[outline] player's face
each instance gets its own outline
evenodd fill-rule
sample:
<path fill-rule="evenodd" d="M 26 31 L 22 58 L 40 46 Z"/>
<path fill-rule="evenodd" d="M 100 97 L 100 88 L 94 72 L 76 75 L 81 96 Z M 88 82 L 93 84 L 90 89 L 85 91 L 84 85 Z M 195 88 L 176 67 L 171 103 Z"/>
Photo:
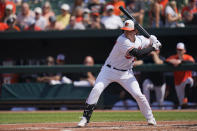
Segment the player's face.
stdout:
<path fill-rule="evenodd" d="M 177 54 L 179 55 L 183 55 L 186 51 L 183 49 L 177 49 Z"/>
<path fill-rule="evenodd" d="M 132 30 L 134 31 L 125 31 L 127 35 L 131 37 L 132 36 L 133 37 L 137 34 L 137 30 Z"/>
<path fill-rule="evenodd" d="M 93 66 L 94 65 L 94 61 L 92 57 L 86 57 L 84 63 L 84 65 L 89 66 Z"/>

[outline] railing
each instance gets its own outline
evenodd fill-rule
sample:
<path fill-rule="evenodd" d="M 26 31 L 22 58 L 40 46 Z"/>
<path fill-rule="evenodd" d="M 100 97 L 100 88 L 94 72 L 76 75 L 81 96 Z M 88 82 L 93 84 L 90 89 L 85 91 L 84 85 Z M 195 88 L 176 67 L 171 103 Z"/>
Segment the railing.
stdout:
<path fill-rule="evenodd" d="M 31 106 L 47 108 L 52 107 L 58 107 L 62 105 L 65 105 L 74 109 L 80 109 L 84 103 L 91 89 L 91 87 L 87 88 L 72 88 L 72 84 L 70 85 L 58 85 L 54 86 L 46 84 L 39 85 L 39 83 L 18 83 L 20 84 L 8 85 L 3 85 L 0 99 L 0 109 L 8 108 L 18 106 Z M 4 66 L 0 66 L 0 73 L 27 73 L 31 74 L 46 72 L 54 73 L 57 72 L 67 72 L 71 73 L 78 72 L 85 72 L 89 71 L 93 72 L 97 72 L 101 69 L 102 65 L 98 64 L 100 65 L 95 65 L 91 67 L 86 66 L 82 65 L 72 65 L 52 66 L 48 66 L 44 65 L 40 66 Z M 184 64 L 177 67 L 167 64 L 158 65 L 152 64 L 146 64 L 139 66 L 134 67 L 133 70 L 136 71 L 158 71 L 169 72 L 177 70 L 190 70 L 197 71 L 197 65 L 196 63 L 194 64 Z M 112 97 L 112 100 L 117 100 L 118 96 L 111 96 L 108 94 L 102 96 L 100 101 L 99 108 L 107 107 L 108 106 L 113 106 L 108 104 L 104 106 L 103 102 L 105 97 Z M 36 98 L 29 100 L 31 99 L 27 99 L 24 97 L 30 96 L 32 95 L 32 91 L 34 92 L 33 96 Z M 11 93 L 15 92 L 14 96 L 9 94 L 11 91 Z M 46 97 L 46 99 L 42 96 L 43 92 Z M 27 95 L 27 91 L 28 92 L 30 92 L 30 95 Z M 74 97 L 79 97 L 77 98 L 72 98 Z M 17 94 L 21 94 L 22 95 L 17 95 Z M 71 86 L 70 88 L 67 86 Z M 16 87 L 18 88 L 13 88 Z"/>
<path fill-rule="evenodd" d="M 56 66 L 38 65 L 40 66 L 35 65 L 13 66 L 0 66 L 0 73 L 37 73 L 48 72 L 52 73 L 59 72 L 67 72 L 71 73 L 78 72 L 85 72 L 89 71 L 93 72 L 97 72 L 101 69 L 102 65 L 101 64 L 97 64 L 91 67 L 89 66 L 79 65 L 70 64 L 66 65 Z M 183 64 L 177 67 L 171 66 L 173 65 L 165 64 L 160 65 L 152 64 L 145 64 L 138 66 L 134 67 L 133 70 L 136 71 L 162 71 L 162 72 L 180 70 L 190 70 L 197 71 L 197 63 L 193 63 L 195 64 Z"/>

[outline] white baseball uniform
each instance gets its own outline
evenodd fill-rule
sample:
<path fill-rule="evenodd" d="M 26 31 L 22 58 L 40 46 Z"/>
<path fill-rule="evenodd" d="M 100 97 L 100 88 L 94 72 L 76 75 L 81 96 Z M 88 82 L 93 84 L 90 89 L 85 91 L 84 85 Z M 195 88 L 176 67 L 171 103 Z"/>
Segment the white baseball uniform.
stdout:
<path fill-rule="evenodd" d="M 129 55 L 129 51 L 133 48 L 137 48 L 140 49 L 146 47 L 150 44 L 150 40 L 142 36 L 136 35 L 135 38 L 135 42 L 131 42 L 128 38 L 126 38 L 124 34 L 123 34 L 118 37 L 117 41 L 112 50 L 96 80 L 94 87 L 91 92 L 86 102 L 88 104 L 95 104 L 97 103 L 100 96 L 103 91 L 109 84 L 113 82 L 117 82 L 131 94 L 136 100 L 139 106 L 142 113 L 145 117 L 147 119 L 152 119 L 153 117 L 152 111 L 146 98 L 142 93 L 140 89 L 139 85 L 136 79 L 132 70 L 132 69 L 134 62 L 134 57 Z"/>
<path fill-rule="evenodd" d="M 194 81 L 192 77 L 188 77 L 186 80 L 179 85 L 175 85 L 175 89 L 177 94 L 178 100 L 181 106 L 183 104 L 183 100 L 185 95 L 185 90 L 186 84 L 188 84 L 192 87 L 194 83 Z"/>

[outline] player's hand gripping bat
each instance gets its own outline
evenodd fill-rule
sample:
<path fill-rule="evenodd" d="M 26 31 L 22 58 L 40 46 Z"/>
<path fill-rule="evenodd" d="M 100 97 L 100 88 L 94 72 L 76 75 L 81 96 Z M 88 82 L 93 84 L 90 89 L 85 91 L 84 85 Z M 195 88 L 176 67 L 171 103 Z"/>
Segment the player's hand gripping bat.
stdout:
<path fill-rule="evenodd" d="M 128 11 L 121 6 L 118 8 L 130 19 L 134 22 L 135 26 L 136 29 L 144 36 L 148 38 L 150 38 L 150 34 L 137 22 L 133 16 L 128 13 Z M 161 48 L 162 47 L 161 42 L 159 48 Z"/>

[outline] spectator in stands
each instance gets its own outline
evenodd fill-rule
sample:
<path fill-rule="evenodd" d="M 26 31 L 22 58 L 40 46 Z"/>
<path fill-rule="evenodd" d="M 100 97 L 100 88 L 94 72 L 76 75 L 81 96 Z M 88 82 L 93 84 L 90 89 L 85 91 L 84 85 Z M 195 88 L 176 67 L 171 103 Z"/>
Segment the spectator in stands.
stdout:
<path fill-rule="evenodd" d="M 15 16 L 16 17 L 14 13 L 13 15 L 13 5 L 11 4 L 7 4 L 5 10 L 5 14 L 3 20 L 5 24 L 7 20 L 11 17 Z"/>
<path fill-rule="evenodd" d="M 41 28 L 41 30 L 44 30 L 47 24 L 47 22 L 43 16 L 42 15 L 42 9 L 40 7 L 36 7 L 34 10 L 35 15 L 35 19 L 36 23 L 35 25 Z"/>
<path fill-rule="evenodd" d="M 56 17 L 54 16 L 50 16 L 49 19 L 49 25 L 44 29 L 47 30 L 63 30 L 64 29 L 62 25 L 60 25 L 62 24 L 56 21 Z"/>
<path fill-rule="evenodd" d="M 168 4 L 169 0 L 160 0 L 159 3 L 161 7 L 162 15 L 166 14 L 165 13 L 165 9 L 167 4 Z"/>
<path fill-rule="evenodd" d="M 85 8 L 83 12 L 83 21 L 82 22 L 86 29 L 90 28 L 91 23 L 90 10 L 87 8 Z"/>
<path fill-rule="evenodd" d="M 74 15 L 77 8 L 80 8 L 84 9 L 86 5 L 85 6 L 84 0 L 75 0 L 73 5 L 72 8 L 72 13 L 70 14 Z"/>
<path fill-rule="evenodd" d="M 79 81 L 75 81 L 73 82 L 74 86 L 79 86 L 77 87 L 81 86 L 88 87 L 92 87 L 94 85 L 96 78 L 95 80 L 95 76 L 92 72 L 88 72 L 86 73 L 80 74 L 80 76 Z M 86 56 L 84 60 L 84 65 L 87 66 L 93 66 L 94 64 L 94 60 L 92 56 Z"/>
<path fill-rule="evenodd" d="M 105 28 L 108 29 L 117 29 L 123 26 L 123 23 L 120 17 L 115 15 L 114 14 L 114 6 L 112 5 L 108 5 L 106 8 L 106 16 L 103 16 L 101 19 L 101 23 L 104 24 Z"/>
<path fill-rule="evenodd" d="M 91 13 L 91 22 L 92 20 L 90 27 L 90 29 L 105 29 L 104 23 L 103 25 L 101 22 L 100 14 L 96 12 L 95 13 Z"/>
<path fill-rule="evenodd" d="M 8 26 L 8 30 L 7 28 L 6 31 L 20 31 L 20 29 L 16 24 L 16 16 L 11 16 L 13 17 L 9 17 L 6 22 Z"/>
<path fill-rule="evenodd" d="M 143 25 L 144 15 L 144 13 L 145 9 L 144 11 L 145 5 L 143 0 L 128 0 L 127 5 L 127 7 L 126 7 L 129 13 L 131 13 L 133 17 L 135 17 L 137 21 L 138 21 L 140 25 Z"/>
<path fill-rule="evenodd" d="M 21 6 L 22 2 L 22 0 L 14 0 L 14 2 L 17 7 L 20 6 Z"/>
<path fill-rule="evenodd" d="M 188 11 L 185 11 L 183 15 L 183 18 L 185 26 L 196 26 L 197 24 L 197 13 L 194 14 Z"/>
<path fill-rule="evenodd" d="M 115 103 L 112 108 L 112 110 L 138 110 L 138 106 L 136 102 L 131 99 L 129 99 L 126 97 L 126 93 L 124 90 L 120 92 L 120 97 L 119 95 L 120 100 Z"/>
<path fill-rule="evenodd" d="M 97 12 L 101 15 L 103 15 L 104 9 L 104 4 L 102 3 L 98 0 L 89 0 L 88 5 L 87 4 L 88 9 L 92 12 Z"/>
<path fill-rule="evenodd" d="M 76 17 L 74 16 L 72 16 L 71 15 L 69 24 L 66 28 L 66 29 L 71 30 L 84 30 L 85 28 L 85 26 L 81 23 L 83 22 L 76 22 Z"/>
<path fill-rule="evenodd" d="M 36 23 L 35 19 L 31 19 L 33 20 L 29 20 L 26 24 L 27 24 L 25 28 L 23 29 L 26 31 L 41 31 L 41 28 L 37 26 L 36 27 Z"/>
<path fill-rule="evenodd" d="M 23 3 L 21 7 L 21 12 L 19 12 L 19 14 L 17 16 L 17 22 L 16 22 L 20 27 L 21 28 L 23 29 L 28 27 L 28 23 L 31 21 L 33 21 L 35 16 L 34 12 L 30 10 L 28 3 Z"/>
<path fill-rule="evenodd" d="M 49 25 L 49 17 L 51 16 L 55 16 L 55 14 L 51 9 L 51 5 L 49 1 L 46 1 L 43 6 L 42 9 L 42 15 L 45 19 L 47 21 L 47 25 Z"/>
<path fill-rule="evenodd" d="M 8 29 L 8 27 L 7 23 L 0 22 L 0 31 L 6 31 L 4 30 Z"/>
<path fill-rule="evenodd" d="M 123 15 L 121 11 L 119 9 L 120 6 L 123 6 L 125 9 L 126 5 L 125 7 L 125 2 L 122 0 L 112 0 L 108 3 L 107 4 L 106 8 L 108 5 L 113 5 L 114 9 L 114 14 L 118 16 Z"/>
<path fill-rule="evenodd" d="M 166 85 L 164 76 L 163 72 L 159 72 L 155 71 L 157 72 L 142 72 L 141 74 L 143 81 L 142 86 L 143 92 L 145 95 L 149 103 L 151 104 L 150 91 L 153 90 L 155 91 L 156 99 L 157 104 L 158 102 L 158 106 L 162 108 L 164 100 L 165 94 Z M 160 55 L 160 50 L 155 50 L 157 51 L 152 51 L 148 56 L 141 60 L 143 61 L 138 65 L 145 64 L 157 64 L 159 65 L 164 63 L 165 59 L 164 57 Z"/>
<path fill-rule="evenodd" d="M 81 22 L 82 22 L 83 18 L 83 8 L 81 7 L 77 7 L 74 12 L 73 15 L 74 13 L 76 23 Z"/>
<path fill-rule="evenodd" d="M 181 14 L 179 13 L 176 5 L 176 1 L 175 0 L 171 0 L 167 6 L 166 5 L 165 13 L 166 17 L 165 26 L 168 27 L 184 27 L 184 24 L 182 23 L 180 23 L 180 21 L 182 18 Z"/>
<path fill-rule="evenodd" d="M 106 2 L 106 0 L 99 0 L 99 2 L 105 4 Z M 90 2 L 90 0 L 84 0 L 85 4 L 86 3 Z"/>
<path fill-rule="evenodd" d="M 16 12 L 16 6 L 12 1 L 6 0 L 0 0 L 0 22 L 2 22 L 4 17 L 5 17 L 6 6 L 9 4 L 10 5 L 12 5 L 12 13 L 15 14 Z"/>
<path fill-rule="evenodd" d="M 66 27 L 69 23 L 70 17 L 70 13 L 69 12 L 70 8 L 68 4 L 62 4 L 61 9 L 62 14 L 61 12 L 61 14 L 57 16 L 57 22 L 61 23 L 63 27 L 63 28 L 67 28 Z"/>
<path fill-rule="evenodd" d="M 150 11 L 149 10 L 150 26 L 152 27 L 156 27 L 156 28 L 164 26 L 165 22 L 165 9 L 166 5 L 168 2 L 168 0 L 153 0 L 151 4 Z"/>
<path fill-rule="evenodd" d="M 185 95 L 185 89 L 193 86 L 193 84 L 192 71 L 175 71 L 174 74 L 174 82 L 177 95 L 180 106 L 183 108 L 187 105 L 188 99 Z M 181 42 L 178 42 L 176 48 L 177 53 L 176 54 L 171 56 L 166 59 L 166 62 L 171 64 L 175 67 L 176 67 L 182 64 L 187 63 L 194 63 L 195 61 L 193 57 L 191 55 L 185 54 L 186 52 L 185 44 Z"/>
<path fill-rule="evenodd" d="M 197 7 L 196 0 L 189 0 L 188 6 L 187 4 L 184 8 L 183 8 L 181 12 L 182 16 L 184 16 L 184 12 L 187 11 L 188 11 L 193 14 L 197 13 Z"/>

